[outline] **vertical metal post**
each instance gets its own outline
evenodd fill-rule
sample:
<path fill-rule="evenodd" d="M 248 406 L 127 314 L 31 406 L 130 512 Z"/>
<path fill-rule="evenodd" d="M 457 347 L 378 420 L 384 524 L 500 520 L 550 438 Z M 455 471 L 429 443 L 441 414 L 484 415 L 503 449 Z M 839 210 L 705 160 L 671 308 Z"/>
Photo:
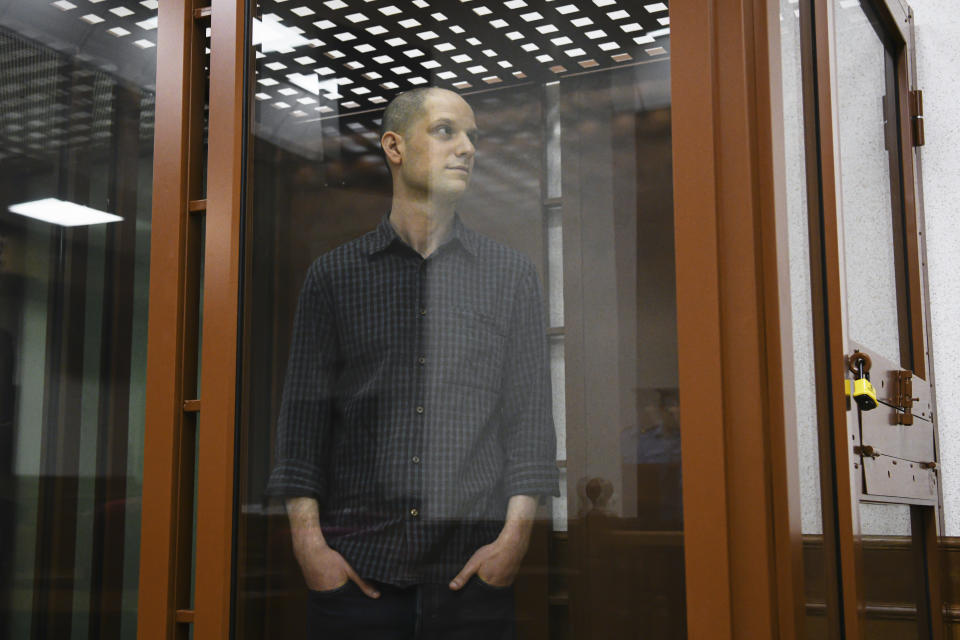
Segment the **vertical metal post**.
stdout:
<path fill-rule="evenodd" d="M 158 9 L 158 54 L 152 225 L 144 471 L 140 569 L 138 599 L 138 637 L 143 638 L 188 638 L 193 617 L 192 596 L 193 481 L 196 428 L 197 356 L 200 277 L 199 240 L 201 235 L 203 190 L 202 171 L 203 109 L 205 100 L 204 41 L 197 0 L 163 0 Z"/>

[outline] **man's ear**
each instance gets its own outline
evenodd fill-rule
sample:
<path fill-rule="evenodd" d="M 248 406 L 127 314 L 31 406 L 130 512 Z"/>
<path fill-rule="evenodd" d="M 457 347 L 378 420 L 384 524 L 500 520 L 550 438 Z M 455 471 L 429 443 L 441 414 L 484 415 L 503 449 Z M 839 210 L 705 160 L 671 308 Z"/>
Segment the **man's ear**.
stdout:
<path fill-rule="evenodd" d="M 387 131 L 381 138 L 381 145 L 388 162 L 392 165 L 396 165 L 401 164 L 403 153 L 403 140 L 401 136 L 395 132 L 391 131 Z"/>

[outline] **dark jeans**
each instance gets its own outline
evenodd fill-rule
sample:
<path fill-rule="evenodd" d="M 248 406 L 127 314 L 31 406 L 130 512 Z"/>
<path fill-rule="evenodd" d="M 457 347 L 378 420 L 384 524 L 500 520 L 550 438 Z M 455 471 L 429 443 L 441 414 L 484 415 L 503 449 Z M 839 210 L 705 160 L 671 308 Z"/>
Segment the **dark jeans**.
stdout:
<path fill-rule="evenodd" d="M 307 610 L 307 640 L 514 640 L 516 636 L 513 587 L 492 587 L 474 576 L 460 591 L 451 591 L 446 584 L 423 584 L 403 588 L 374 582 L 381 595 L 378 599 L 370 599 L 352 581 L 333 591 L 309 591 Z"/>

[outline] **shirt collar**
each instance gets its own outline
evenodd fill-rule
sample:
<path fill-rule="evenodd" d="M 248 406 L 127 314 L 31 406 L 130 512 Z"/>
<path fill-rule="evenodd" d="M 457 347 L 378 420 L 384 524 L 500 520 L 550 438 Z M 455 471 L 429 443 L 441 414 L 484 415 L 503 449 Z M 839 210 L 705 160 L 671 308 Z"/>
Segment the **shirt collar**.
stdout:
<path fill-rule="evenodd" d="M 395 243 L 406 244 L 399 236 L 389 221 L 389 211 L 382 219 L 377 228 L 373 231 L 368 246 L 368 254 L 372 256 L 385 250 Z M 476 256 L 477 250 L 475 232 L 465 226 L 458 213 L 455 213 L 449 238 L 441 246 L 456 242 L 466 250 L 469 255 Z"/>

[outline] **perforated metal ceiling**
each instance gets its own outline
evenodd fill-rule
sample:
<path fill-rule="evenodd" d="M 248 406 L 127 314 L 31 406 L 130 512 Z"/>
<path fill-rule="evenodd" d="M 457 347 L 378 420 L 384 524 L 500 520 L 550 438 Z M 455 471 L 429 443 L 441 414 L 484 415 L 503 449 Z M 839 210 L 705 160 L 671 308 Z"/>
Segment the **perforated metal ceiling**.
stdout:
<path fill-rule="evenodd" d="M 253 91 L 260 108 L 255 124 L 264 136 L 312 155 L 318 148 L 308 140 L 316 128 L 308 124 L 344 115 L 376 114 L 397 93 L 416 86 L 435 85 L 466 93 L 488 88 L 554 80 L 572 74 L 669 57 L 668 3 L 616 0 L 262 0 L 255 9 L 252 36 L 257 61 Z M 81 67 L 104 72 L 153 91 L 156 59 L 157 0 L 0 0 L 0 23 L 13 39 L 27 38 L 64 53 L 59 62 L 37 52 L 26 54 L 1 51 L 0 86 L 0 153 L 52 150 L 66 144 L 95 144 L 109 116 L 91 108 L 85 117 L 91 126 L 81 129 L 81 117 L 64 112 L 76 95 L 79 87 L 89 80 L 91 95 L 96 95 L 94 75 Z M 152 135 L 152 114 L 147 114 L 145 135 Z M 372 128 L 372 116 L 361 120 Z M 143 106 L 152 109 L 152 95 Z"/>
<path fill-rule="evenodd" d="M 322 3 L 299 0 L 272 0 L 261 4 L 262 12 L 253 28 L 258 61 L 256 98 L 299 117 L 341 114 L 380 107 L 399 91 L 430 84 L 460 91 L 526 81 L 550 81 L 567 74 L 668 55 L 669 51 L 669 17 L 666 3 L 623 0 L 445 0 L 328 0 Z"/>
<path fill-rule="evenodd" d="M 114 88 L 119 83 L 147 89 L 141 93 L 139 126 L 142 139 L 150 139 L 153 134 L 154 84 L 156 61 L 157 0 L 0 0 L 0 158 L 24 156 L 43 159 L 65 147 L 82 147 L 91 152 L 110 145 L 114 116 Z"/>
<path fill-rule="evenodd" d="M 317 159 L 328 153 L 369 154 L 369 162 L 377 162 L 379 116 L 385 104 L 399 92 L 420 86 L 439 86 L 463 93 L 558 80 L 568 75 L 669 59 L 669 3 L 628 0 L 429 0 L 261 0 L 252 28 L 257 64 L 254 93 L 258 106 L 254 121 L 257 135 L 289 150 Z"/>

